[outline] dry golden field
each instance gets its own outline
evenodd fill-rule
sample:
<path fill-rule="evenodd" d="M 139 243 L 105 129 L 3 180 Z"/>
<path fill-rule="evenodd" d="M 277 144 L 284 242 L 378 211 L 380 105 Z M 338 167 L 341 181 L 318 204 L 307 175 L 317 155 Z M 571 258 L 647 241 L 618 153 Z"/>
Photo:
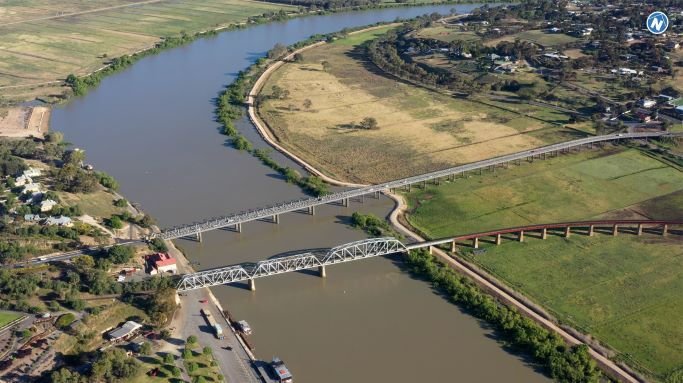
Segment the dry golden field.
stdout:
<path fill-rule="evenodd" d="M 386 76 L 364 59 L 359 44 L 380 32 L 352 36 L 351 45 L 348 40 L 341 40 L 306 51 L 302 62 L 287 63 L 277 70 L 266 83 L 263 89 L 263 96 L 271 95 L 274 84 L 289 91 L 289 96 L 281 99 L 266 98 L 260 105 L 259 114 L 268 124 L 281 143 L 321 170 L 335 177 L 356 182 L 379 182 L 497 156 L 567 139 L 572 133 L 556 125 L 519 115 L 502 109 L 444 95 L 401 82 Z M 366 117 L 376 118 L 379 129 L 367 130 L 350 128 L 349 124 L 357 124 Z M 324 60 L 329 63 L 327 70 L 322 69 Z M 310 107 L 306 107 L 306 100 L 310 100 Z"/>

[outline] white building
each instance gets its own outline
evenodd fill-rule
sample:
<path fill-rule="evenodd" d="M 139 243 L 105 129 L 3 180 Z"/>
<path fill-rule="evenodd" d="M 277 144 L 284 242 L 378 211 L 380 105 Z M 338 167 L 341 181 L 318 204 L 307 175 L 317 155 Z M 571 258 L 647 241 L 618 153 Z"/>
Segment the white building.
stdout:
<path fill-rule="evenodd" d="M 48 199 L 40 202 L 40 211 L 42 212 L 46 212 L 51 211 L 54 206 L 57 205 L 57 202 L 53 200 L 49 199 Z"/>
<path fill-rule="evenodd" d="M 15 181 L 15 185 L 18 186 L 22 186 L 33 183 L 33 181 L 30 177 L 25 174 L 18 176 Z"/>
<path fill-rule="evenodd" d="M 23 172 L 23 175 L 30 177 L 37 177 L 41 176 L 41 171 L 40 169 L 32 168 L 31 167 L 29 168 Z"/>
<path fill-rule="evenodd" d="M 639 102 L 641 107 L 646 108 L 651 108 L 655 106 L 656 106 L 657 102 L 654 100 L 647 99 L 643 99 Z"/>
<path fill-rule="evenodd" d="M 40 185 L 41 184 L 35 183 L 30 183 L 25 185 L 24 184 L 24 188 L 22 192 L 24 194 L 28 194 L 39 193 L 41 192 Z"/>
<path fill-rule="evenodd" d="M 45 222 L 45 225 L 54 225 L 66 227 L 69 227 L 73 226 L 73 222 L 71 218 L 66 216 L 61 216 L 57 217 L 53 216 L 52 217 L 48 217 Z"/>
<path fill-rule="evenodd" d="M 110 341 L 115 342 L 115 341 L 128 339 L 135 335 L 140 328 L 142 328 L 142 325 L 136 322 L 132 321 L 126 321 L 123 325 L 116 329 L 111 331 L 107 335 Z"/>

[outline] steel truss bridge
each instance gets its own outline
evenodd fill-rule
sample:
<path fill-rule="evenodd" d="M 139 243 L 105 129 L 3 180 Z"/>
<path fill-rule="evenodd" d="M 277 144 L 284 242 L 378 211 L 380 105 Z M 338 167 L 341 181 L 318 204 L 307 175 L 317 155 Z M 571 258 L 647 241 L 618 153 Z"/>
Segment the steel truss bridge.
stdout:
<path fill-rule="evenodd" d="M 544 158 L 548 154 L 552 155 L 591 144 L 626 139 L 636 139 L 683 136 L 683 133 L 658 132 L 632 133 L 614 134 L 589 137 L 560 143 L 471 163 L 442 170 L 370 186 L 335 193 L 319 197 L 301 199 L 282 203 L 264 208 L 251 210 L 181 226 L 174 227 L 151 235 L 149 239 L 158 238 L 167 240 L 185 237 L 197 236 L 199 239 L 202 232 L 228 227 L 233 227 L 240 232 L 242 223 L 263 219 L 272 218 L 274 222 L 278 222 L 280 214 L 296 211 L 308 210 L 309 214 L 314 214 L 315 207 L 320 205 L 338 202 L 348 206 L 349 199 L 362 197 L 371 194 L 377 195 L 382 192 L 415 184 L 430 181 L 438 182 L 442 178 L 450 177 L 454 179 L 456 175 L 471 171 L 488 168 L 495 170 L 496 166 L 503 165 L 516 161 L 538 157 Z"/>
<path fill-rule="evenodd" d="M 248 263 L 212 269 L 183 276 L 177 287 L 177 291 L 185 291 L 243 281 L 249 281 L 251 289 L 254 290 L 254 279 L 269 276 L 318 267 L 322 276 L 325 275 L 325 266 L 407 251 L 403 243 L 392 237 L 366 239 L 349 243 L 329 249 L 326 253 L 320 254 L 309 252 L 266 260 L 255 263 Z"/>

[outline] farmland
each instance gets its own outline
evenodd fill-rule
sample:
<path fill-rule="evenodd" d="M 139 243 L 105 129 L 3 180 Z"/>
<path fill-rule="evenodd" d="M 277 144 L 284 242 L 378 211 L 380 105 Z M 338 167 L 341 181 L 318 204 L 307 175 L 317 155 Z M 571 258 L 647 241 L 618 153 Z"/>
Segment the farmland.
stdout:
<path fill-rule="evenodd" d="M 246 22 L 248 17 L 282 9 L 293 10 L 290 6 L 243 0 L 213 0 L 198 2 L 188 0 L 170 1 L 137 1 L 136 5 L 128 1 L 90 1 L 85 3 L 73 0 L 56 2 L 40 0 L 23 0 L 1 7 L 0 13 L 0 94 L 5 102 L 59 95 L 64 89 L 50 82 L 64 79 L 70 73 L 84 75 L 105 65 L 109 59 L 148 48 L 165 36 L 177 35 L 182 31 L 190 33 Z"/>
<path fill-rule="evenodd" d="M 529 107 L 528 114 L 540 114 L 531 118 L 513 111 L 508 107 L 455 98 L 398 81 L 383 74 L 366 59 L 361 44 L 380 33 L 375 31 L 358 34 L 308 50 L 302 56 L 302 61 L 286 63 L 270 77 L 264 86 L 258 112 L 282 144 L 318 168 L 336 177 L 357 182 L 378 182 L 420 173 L 569 139 L 577 132 L 563 129 L 557 122 L 566 120 L 566 116 L 556 115 L 542 108 Z M 377 122 L 377 129 L 359 129 L 357 124 L 366 118 L 374 118 Z M 285 96 L 273 97 L 274 86 L 287 91 Z"/>
<path fill-rule="evenodd" d="M 486 253 L 475 257 L 469 256 L 471 260 L 549 310 L 563 322 L 595 337 L 615 350 L 629 363 L 663 380 L 672 372 L 683 367 L 683 353 L 680 346 L 683 341 L 683 331 L 677 320 L 683 313 L 683 299 L 679 293 L 683 285 L 682 265 L 683 243 L 680 236 L 663 237 L 647 233 L 641 237 L 630 234 L 622 234 L 618 237 L 602 234 L 591 237 L 577 234 L 567 239 L 550 236 L 548 240 L 530 239 L 523 243 L 511 241 L 499 246 L 485 245 Z"/>
<path fill-rule="evenodd" d="M 504 241 L 502 247 L 483 243 L 486 252 L 475 256 L 466 250 L 460 253 L 547 309 L 561 321 L 592 335 L 615 350 L 630 364 L 661 380 L 683 366 L 683 353 L 680 348 L 683 333 L 675 320 L 683 313 L 683 302 L 680 298 L 682 241 L 679 235 L 662 236 L 649 234 L 640 237 L 625 233 L 616 238 L 598 233 L 594 238 L 577 233 L 568 238 L 551 237 L 543 242 L 531 233 L 526 242 Z M 611 147 L 604 151 L 589 151 L 516 166 L 492 174 L 474 175 L 440 186 L 407 193 L 410 209 L 407 218 L 411 224 L 432 238 L 527 224 L 600 218 L 641 219 L 679 219 L 683 214 L 683 173 L 635 150 Z"/>
<path fill-rule="evenodd" d="M 651 204 L 651 210 L 656 206 L 671 206 L 668 217 L 682 217 L 683 208 L 674 202 L 667 204 L 666 199 L 681 200 L 677 192 L 683 189 L 683 174 L 677 170 L 649 157 L 634 149 L 626 150 L 613 148 L 607 151 L 590 151 L 517 166 L 511 165 L 510 169 L 498 171 L 494 174 L 474 175 L 437 187 L 414 191 L 407 196 L 411 210 L 408 215 L 409 222 L 430 237 L 435 238 L 461 233 L 466 233 L 536 223 L 578 220 L 596 217 L 624 215 L 623 209 L 630 208 L 642 216 L 657 218 L 663 213 L 659 210 L 648 211 L 647 201 L 660 197 L 656 204 Z"/>

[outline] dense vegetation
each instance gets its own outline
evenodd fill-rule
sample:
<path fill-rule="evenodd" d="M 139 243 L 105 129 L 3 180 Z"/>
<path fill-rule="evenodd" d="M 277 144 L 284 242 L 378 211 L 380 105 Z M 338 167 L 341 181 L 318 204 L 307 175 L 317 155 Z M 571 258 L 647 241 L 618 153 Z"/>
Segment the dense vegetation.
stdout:
<path fill-rule="evenodd" d="M 433 287 L 451 302 L 465 308 L 470 313 L 492 325 L 501 336 L 512 346 L 522 352 L 532 356 L 546 367 L 550 375 L 559 382 L 573 383 L 586 382 L 598 382 L 602 374 L 589 354 L 587 345 L 569 346 L 555 333 L 547 330 L 532 320 L 519 314 L 515 309 L 507 307 L 491 296 L 482 292 L 475 284 L 440 261 L 425 250 L 410 251 L 405 260 L 412 273 L 431 282 Z M 385 221 L 371 214 L 367 215 L 356 212 L 352 215 L 352 224 L 374 236 L 392 234 L 391 229 Z"/>

